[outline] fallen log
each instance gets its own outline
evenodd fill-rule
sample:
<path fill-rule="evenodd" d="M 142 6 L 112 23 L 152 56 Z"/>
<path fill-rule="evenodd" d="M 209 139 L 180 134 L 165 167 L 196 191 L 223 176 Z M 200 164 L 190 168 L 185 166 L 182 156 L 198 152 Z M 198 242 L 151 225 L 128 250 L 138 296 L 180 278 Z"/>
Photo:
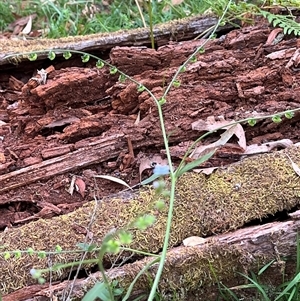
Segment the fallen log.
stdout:
<path fill-rule="evenodd" d="M 246 275 L 249 271 L 256 272 L 262 267 L 272 261 L 275 262 L 260 277 L 261 284 L 281 285 L 283 276 L 286 280 L 295 275 L 297 244 L 297 237 L 300 226 L 300 210 L 290 214 L 291 219 L 283 222 L 274 222 L 262 225 L 246 227 L 229 233 L 216 235 L 206 239 L 197 245 L 176 247 L 168 251 L 164 272 L 159 287 L 159 293 L 164 296 L 164 300 L 173 300 L 174 295 L 179 296 L 181 301 L 188 300 L 216 300 L 220 294 L 218 283 L 231 287 L 247 283 L 246 279 L 236 273 L 240 272 Z M 98 281 L 103 281 L 101 273 L 96 272 L 83 279 L 68 280 L 45 288 L 45 285 L 36 285 L 21 289 L 4 297 L 2 301 L 27 300 L 34 297 L 36 301 L 45 301 L 44 297 L 54 296 L 59 300 L 63 300 L 63 296 L 67 295 L 75 301 L 80 301 L 87 291 Z M 126 292 L 129 286 L 136 276 L 144 267 L 156 258 L 148 257 L 141 260 L 108 270 L 106 274 L 110 281 L 116 280 L 119 286 Z M 145 299 L 151 288 L 151 280 L 156 276 L 157 264 L 148 269 L 147 273 L 138 278 L 129 300 L 145 295 Z M 242 293 L 247 296 L 247 291 L 241 290 L 233 291 L 239 295 Z"/>
<path fill-rule="evenodd" d="M 25 40 L 21 39 L 17 40 L 4 40 L 0 41 L 0 47 L 2 52 L 0 55 L 0 65 L 7 64 L 13 62 L 17 63 L 23 60 L 27 60 L 27 56 L 22 55 L 21 53 L 28 52 L 42 51 L 39 56 L 39 59 L 44 59 L 48 56 L 48 51 L 43 51 L 47 49 L 56 50 L 58 53 L 64 50 L 69 50 L 94 51 L 92 50 L 102 51 L 109 50 L 115 46 L 135 46 L 150 45 L 150 32 L 149 28 L 140 28 L 131 30 L 122 30 L 111 33 L 104 33 L 81 36 L 73 36 L 57 39 L 47 39 Z M 159 46 L 166 44 L 170 41 L 178 41 L 189 40 L 194 38 L 216 25 L 218 20 L 215 15 L 199 15 L 172 21 L 154 26 L 153 31 L 156 45 Z M 218 31 L 231 28 L 233 26 L 228 25 L 218 28 Z M 17 59 L 6 58 L 9 55 L 18 55 Z"/>
<path fill-rule="evenodd" d="M 300 164 L 300 153 L 298 147 L 292 147 L 279 152 L 261 155 L 242 161 L 223 170 L 219 170 L 207 178 L 203 175 L 194 173 L 182 175 L 177 184 L 175 204 L 171 235 L 169 245 L 171 247 L 178 245 L 187 237 L 194 235 L 204 237 L 236 229 L 255 219 L 260 219 L 284 210 L 289 210 L 299 203 L 300 180 L 291 166 L 289 156 L 295 164 Z M 30 248 L 47 251 L 54 250 L 56 245 L 60 245 L 63 250 L 76 250 L 78 243 L 89 237 L 93 243 L 100 246 L 105 235 L 113 229 L 119 229 L 125 227 L 137 217 L 147 213 L 155 214 L 156 220 L 155 224 L 145 231 L 133 229 L 132 233 L 134 238 L 131 248 L 154 253 L 158 253 L 162 247 L 167 216 L 167 211 L 158 211 L 155 207 L 155 203 L 161 196 L 156 194 L 150 187 L 134 193 L 124 193 L 108 199 L 88 203 L 72 213 L 64 216 L 55 217 L 50 220 L 39 220 L 17 228 L 8 229 L 0 235 L 0 243 L 3 247 L 2 252 L 16 250 L 26 250 Z M 29 272 L 31 268 L 40 269 L 48 267 L 48 259 L 25 254 L 18 258 L 11 257 L 8 261 L 1 257 L 0 262 L 2 269 L 0 277 L 1 291 L 6 294 L 22 288 L 35 282 L 31 277 Z M 51 264 L 71 262 L 80 260 L 80 253 L 67 253 L 51 255 Z M 56 272 L 51 273 L 51 281 L 61 280 L 67 277 L 70 269 L 66 268 Z M 117 255 L 119 260 L 126 260 L 132 253 L 126 252 Z M 112 262 L 116 257 L 109 254 L 105 261 Z M 91 258 L 97 254 L 90 253 Z M 89 264 L 83 268 L 90 269 Z M 44 277 L 49 280 L 49 274 Z"/>
<path fill-rule="evenodd" d="M 69 197 L 64 185 L 58 186 L 46 179 L 59 178 L 60 173 L 68 179 L 70 171 L 84 174 L 87 167 L 95 169 L 94 164 L 116 158 L 124 149 L 129 138 L 136 153 L 150 146 L 161 149 L 163 144 L 155 104 L 146 92 L 138 93 L 135 84 L 118 82 L 118 76 L 110 76 L 108 67 L 99 70 L 90 65 L 85 69 L 77 67 L 54 70 L 47 83 L 12 95 L 10 90 L 1 91 L 2 107 L 0 112 L 7 124 L 1 127 L 0 147 L 2 203 L 14 203 L 17 212 L 20 202 L 33 202 L 34 196 L 43 200 L 56 202 L 60 199 L 74 201 L 73 195 Z M 275 45 L 268 43 L 272 28 L 262 26 L 245 28 L 232 32 L 208 44 L 204 54 L 197 54 L 197 60 L 188 65 L 186 71 L 179 75 L 180 87 L 171 89 L 163 109 L 170 143 L 175 145 L 195 139 L 201 133 L 191 128 L 193 123 L 211 116 L 222 115 L 229 120 L 252 116 L 254 110 L 258 116 L 299 107 L 299 97 L 297 59 L 299 39 L 286 39 Z M 206 237 L 242 227 L 245 223 L 285 210 L 289 210 L 299 203 L 299 181 L 286 154 L 299 165 L 299 149 L 292 148 L 282 152 L 255 157 L 221 170 L 207 178 L 203 175 L 183 175 L 178 184 L 170 248 L 179 244 L 188 236 L 195 235 Z M 150 188 L 139 192 L 122 194 L 87 204 L 73 213 L 48 220 L 39 220 L 17 228 L 10 228 L 0 235 L 2 251 L 32 249 L 50 251 L 58 244 L 65 250 L 74 250 L 88 235 L 99 246 L 105 234 L 112 229 L 124 227 L 137 216 L 149 211 L 155 214 L 158 222 L 146 232 L 133 231 L 135 239 L 132 247 L 158 254 L 162 245 L 166 214 L 153 209 L 157 198 L 154 191 Z M 155 96 L 160 97 L 177 69 L 202 41 L 196 41 L 179 44 L 174 43 L 155 50 L 144 48 L 115 48 L 110 53 L 111 62 L 121 70 L 129 74 L 149 88 Z M 1 291 L 7 294 L 34 282 L 29 273 L 30 268 L 47 268 L 49 258 L 39 259 L 25 255 L 20 258 L 0 259 L 1 273 Z M 299 137 L 299 114 L 291 120 L 286 120 L 279 125 L 266 120 L 253 127 L 245 127 L 248 143 L 259 143 L 285 137 L 297 141 Z M 80 255 L 71 253 L 66 256 L 59 254 L 50 258 L 53 263 L 80 260 Z M 227 264 L 232 256 L 240 259 L 238 250 L 229 248 L 227 260 L 212 244 L 209 252 L 215 251 Z M 50 276 L 52 281 L 63 281 L 69 274 L 69 268 Z M 89 230 L 89 222 L 95 209 L 93 226 Z M 125 260 L 132 253 L 123 253 L 120 258 Z M 11 225 L 15 220 L 4 222 L 1 226 Z M 42 186 L 46 186 L 47 193 L 41 194 Z M 91 194 L 86 194 L 85 201 L 91 200 Z M 109 262 L 112 257 L 106 256 L 105 263 Z M 20 107 L 13 106 L 16 99 Z M 125 50 L 128 56 L 121 55 Z M 99 142 L 108 143 L 107 147 Z"/>

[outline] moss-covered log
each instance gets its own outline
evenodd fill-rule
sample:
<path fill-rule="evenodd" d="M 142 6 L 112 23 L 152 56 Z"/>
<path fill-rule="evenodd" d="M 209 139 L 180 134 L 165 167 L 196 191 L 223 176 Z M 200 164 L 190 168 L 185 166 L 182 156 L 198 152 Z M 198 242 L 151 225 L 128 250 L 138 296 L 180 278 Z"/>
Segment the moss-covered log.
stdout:
<path fill-rule="evenodd" d="M 291 166 L 290 158 L 296 163 L 300 164 L 300 150 L 297 146 L 282 151 L 246 159 L 223 170 L 220 170 L 208 177 L 195 173 L 182 175 L 177 184 L 175 206 L 170 243 L 170 247 L 178 245 L 187 237 L 195 235 L 203 237 L 236 229 L 248 222 L 284 210 L 288 210 L 299 204 L 300 180 Z M 2 251 L 25 250 L 29 249 L 49 251 L 54 250 L 56 245 L 60 245 L 64 251 L 78 249 L 77 244 L 85 241 L 85 237 L 92 238 L 94 244 L 100 245 L 104 236 L 113 229 L 122 228 L 137 217 L 145 213 L 152 213 L 157 217 L 154 225 L 145 231 L 133 230 L 134 240 L 130 247 L 140 250 L 154 253 L 158 253 L 162 247 L 167 215 L 167 211 L 159 212 L 155 207 L 155 203 L 158 197 L 153 189 L 147 188 L 135 193 L 124 193 L 109 199 L 95 202 L 90 202 L 75 212 L 48 220 L 39 220 L 15 229 L 9 229 L 0 235 L 0 243 Z M 29 272 L 31 268 L 47 268 L 50 258 L 40 259 L 35 256 L 25 255 L 20 258 L 13 257 L 7 260 L 0 258 L 1 271 L 0 280 L 2 293 L 9 293 L 35 282 L 31 277 Z M 50 257 L 53 264 L 80 260 L 80 253 L 61 253 Z M 52 272 L 52 281 L 64 279 L 70 271 L 66 269 L 59 272 Z M 126 259 L 130 254 L 125 252 L 118 255 L 120 259 Z M 114 256 L 110 256 L 106 259 L 113 260 Z"/>
<path fill-rule="evenodd" d="M 18 55 L 20 61 L 28 58 L 20 53 L 25 52 L 29 52 L 42 51 L 39 59 L 47 57 L 48 51 L 45 49 L 60 50 L 69 50 L 94 51 L 92 50 L 102 51 L 109 50 L 116 46 L 133 46 L 150 45 L 150 28 L 138 28 L 140 29 L 122 30 L 112 33 L 101 33 L 82 36 L 69 37 L 57 39 L 52 39 L 16 40 L 6 40 L 0 41 L 1 54 L 0 55 L 0 65 L 6 64 L 12 62 L 16 62 L 16 60 L 6 60 L 6 55 Z M 208 14 L 204 16 L 201 15 L 185 18 L 168 22 L 154 26 L 154 35 L 156 45 L 160 46 L 172 41 L 179 41 L 192 39 L 204 32 L 216 24 L 218 19 L 215 15 Z M 232 28 L 231 24 L 218 28 L 218 32 L 225 29 Z"/>
<path fill-rule="evenodd" d="M 228 286 L 235 286 L 245 282 L 244 278 L 239 276 L 236 272 L 246 273 L 250 270 L 256 272 L 262 266 L 273 260 L 274 262 L 263 274 L 260 280 L 265 284 L 280 285 L 283 277 L 287 279 L 295 274 L 296 260 L 296 247 L 297 235 L 300 225 L 300 211 L 291 214 L 292 219 L 282 222 L 276 222 L 244 228 L 238 230 L 208 238 L 201 244 L 194 246 L 182 246 L 173 248 L 168 252 L 164 271 L 159 289 L 163 300 L 172 300 L 175 295 L 180 300 L 216 300 L 219 293 L 218 281 Z M 101 272 L 95 272 L 85 279 L 80 279 L 65 281 L 45 288 L 45 285 L 34 285 L 10 294 L 4 297 L 3 301 L 26 300 L 35 297 L 37 301 L 44 301 L 44 297 L 53 293 L 59 300 L 63 300 L 63 294 L 70 292 L 71 299 L 80 301 L 87 289 L 91 288 L 96 281 L 102 281 Z M 107 275 L 111 281 L 116 279 L 125 292 L 138 273 L 146 266 L 156 258 L 149 257 L 144 259 L 108 270 Z M 150 279 L 155 277 L 157 264 L 147 271 L 136 283 L 132 292 L 130 300 L 142 295 L 147 295 L 151 287 Z M 240 290 L 240 296 L 244 295 L 248 292 Z M 285 261 L 280 260 L 284 257 Z"/>

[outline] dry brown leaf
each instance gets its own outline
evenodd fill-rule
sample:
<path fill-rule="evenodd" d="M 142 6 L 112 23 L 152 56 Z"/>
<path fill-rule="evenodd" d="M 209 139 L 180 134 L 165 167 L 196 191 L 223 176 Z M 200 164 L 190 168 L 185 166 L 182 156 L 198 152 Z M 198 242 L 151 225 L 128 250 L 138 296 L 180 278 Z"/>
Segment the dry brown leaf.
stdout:
<path fill-rule="evenodd" d="M 30 14 L 28 21 L 26 25 L 23 29 L 21 33 L 21 34 L 26 35 L 27 35 L 31 32 L 32 26 L 32 17 Z"/>
<path fill-rule="evenodd" d="M 221 127 L 226 130 L 222 135 L 221 133 L 221 138 L 217 141 L 208 145 L 201 145 L 196 148 L 190 156 L 192 159 L 197 159 L 211 149 L 214 149 L 227 143 L 232 136 L 234 135 L 238 138 L 238 142 L 239 146 L 245 150 L 247 146 L 246 143 L 245 133 L 242 126 L 239 124 L 231 125 L 235 122 L 234 120 L 230 121 L 226 121 L 223 116 L 219 116 L 217 121 L 214 116 L 210 116 L 205 120 L 199 120 L 193 123 L 192 124 L 192 129 L 202 131 L 214 131 Z"/>
<path fill-rule="evenodd" d="M 237 125 L 230 126 L 222 135 L 221 133 L 221 138 L 217 141 L 208 145 L 201 145 L 195 148 L 195 149 L 189 157 L 194 159 L 198 159 L 199 158 L 205 154 L 210 150 L 215 149 L 226 144 L 234 134 L 235 135 L 239 138 L 238 142 L 239 146 L 244 150 L 246 149 L 246 142 L 245 133 L 241 125 L 239 124 L 235 124 Z"/>
<path fill-rule="evenodd" d="M 242 154 L 245 155 L 251 155 L 256 154 L 269 152 L 273 149 L 278 147 L 285 148 L 289 147 L 293 145 L 293 142 L 289 139 L 284 139 L 280 140 L 266 143 L 260 145 L 256 144 L 254 144 L 247 146 L 246 151 Z"/>
<path fill-rule="evenodd" d="M 71 117 L 65 117 L 67 118 L 60 119 L 53 121 L 50 123 L 44 126 L 44 128 L 50 128 L 59 127 L 67 125 L 80 121 L 80 119 L 74 116 L 69 116 Z"/>
<path fill-rule="evenodd" d="M 135 119 L 134 125 L 138 125 L 140 122 L 140 110 L 137 115 L 136 120 Z"/>
<path fill-rule="evenodd" d="M 72 194 L 73 196 L 74 188 L 75 184 L 76 176 L 72 176 L 71 182 L 68 190 L 67 190 L 71 196 Z"/>
<path fill-rule="evenodd" d="M 213 173 L 214 171 L 215 170 L 219 168 L 220 167 L 211 167 L 209 168 L 198 169 L 194 169 L 191 171 L 198 173 L 202 173 L 206 175 L 209 175 Z"/>
<path fill-rule="evenodd" d="M 75 187 L 78 193 L 84 198 L 85 194 L 86 185 L 84 181 L 80 178 L 77 177 L 74 184 L 75 184 Z"/>
<path fill-rule="evenodd" d="M 219 116 L 217 121 L 214 116 L 210 116 L 208 117 L 207 117 L 206 121 L 201 119 L 192 123 L 192 130 L 205 131 L 213 131 L 217 129 L 217 128 L 224 127 L 224 129 L 226 129 L 226 125 L 236 122 L 234 120 L 230 121 L 226 121 L 224 118 L 224 116 Z"/>
<path fill-rule="evenodd" d="M 189 237 L 183 240 L 183 245 L 187 247 L 190 247 L 200 245 L 204 243 L 205 243 L 206 239 L 201 237 L 196 236 L 193 236 Z"/>

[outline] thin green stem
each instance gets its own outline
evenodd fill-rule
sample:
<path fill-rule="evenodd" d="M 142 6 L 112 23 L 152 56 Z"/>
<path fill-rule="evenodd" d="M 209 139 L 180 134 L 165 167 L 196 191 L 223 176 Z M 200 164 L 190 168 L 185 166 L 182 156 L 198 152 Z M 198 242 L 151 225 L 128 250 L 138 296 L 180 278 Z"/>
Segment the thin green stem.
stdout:
<path fill-rule="evenodd" d="M 157 289 L 163 270 L 167 254 L 172 222 L 174 204 L 175 200 L 175 188 L 177 179 L 176 174 L 173 170 L 171 157 L 169 149 L 168 140 L 166 134 L 163 115 L 161 106 L 159 104 L 158 109 L 159 117 L 164 141 L 164 145 L 165 145 L 168 162 L 170 169 L 170 173 L 171 185 L 169 206 L 167 222 L 165 231 L 165 235 L 163 248 L 158 269 L 147 301 L 152 301 L 155 297 Z M 224 11 L 222 16 L 219 20 L 211 35 L 216 31 L 219 25 L 225 16 L 231 2 L 230 0 L 227 5 Z M 173 83 L 181 70 L 181 66 L 177 71 L 171 82 L 168 86 L 163 96 L 164 98 L 173 84 Z M 188 63 L 191 57 L 196 54 L 196 52 L 201 48 L 197 49 L 183 65 L 184 67 Z"/>
<path fill-rule="evenodd" d="M 229 0 L 229 1 L 222 15 L 215 26 L 214 27 L 210 34 L 209 33 L 209 31 L 207 32 L 205 36 L 208 35 L 209 34 L 208 40 L 207 38 L 189 57 L 180 67 L 177 71 L 173 77 L 171 81 L 167 87 L 163 95 L 163 97 L 167 97 L 166 96 L 173 85 L 174 82 L 177 78 L 179 74 L 182 70 L 182 68 L 185 68 L 188 63 L 189 63 L 191 58 L 195 56 L 199 51 L 200 49 L 204 47 L 215 33 L 218 28 L 223 20 L 228 10 L 232 0 Z"/>
<path fill-rule="evenodd" d="M 154 35 L 153 30 L 153 18 L 152 7 L 151 0 L 146 0 L 148 8 L 149 20 L 150 31 L 151 47 L 153 49 L 155 49 Z"/>

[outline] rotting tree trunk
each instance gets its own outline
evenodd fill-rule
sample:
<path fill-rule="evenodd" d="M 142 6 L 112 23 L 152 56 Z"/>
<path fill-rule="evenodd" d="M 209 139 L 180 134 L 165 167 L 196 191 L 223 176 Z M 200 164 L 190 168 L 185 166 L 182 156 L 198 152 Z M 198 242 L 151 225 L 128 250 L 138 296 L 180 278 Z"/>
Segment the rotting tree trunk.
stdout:
<path fill-rule="evenodd" d="M 250 221 L 293 208 L 299 203 L 299 187 L 300 179 L 295 174 L 288 157 L 299 164 L 300 160 L 299 147 L 292 147 L 283 151 L 257 156 L 253 158 L 244 160 L 223 170 L 218 170 L 208 178 L 200 174 L 185 174 L 179 180 L 176 187 L 176 196 L 172 228 L 169 245 L 170 248 L 181 244 L 184 239 L 194 235 L 205 237 L 239 228 Z M 89 242 L 100 246 L 105 235 L 113 229 L 119 229 L 124 227 L 134 220 L 137 216 L 150 212 L 155 215 L 156 221 L 154 225 L 145 231 L 139 230 L 132 230 L 134 239 L 130 247 L 142 251 L 158 253 L 162 247 L 167 216 L 167 210 L 161 211 L 155 210 L 155 203 L 161 196 L 156 194 L 151 188 L 146 188 L 134 193 L 130 192 L 122 193 L 111 198 L 96 202 L 90 202 L 70 214 L 53 218 L 49 220 L 42 219 L 17 228 L 11 228 L 0 235 L 0 240 L 3 252 L 10 250 L 26 250 L 29 246 L 35 250 L 53 250 L 57 244 L 64 250 L 70 250 L 77 249 L 77 244 L 88 238 Z M 21 258 L 0 259 L 0 265 L 2 269 L 0 280 L 3 292 L 8 293 L 34 283 L 29 273 L 30 268 L 46 268 L 49 260 L 23 254 Z M 51 256 L 51 264 L 62 263 L 80 260 L 80 253 L 61 253 Z M 126 261 L 132 254 L 127 251 L 117 255 L 108 255 L 105 259 L 106 264 L 115 260 Z M 52 272 L 51 277 L 52 281 L 62 280 L 68 276 L 69 269 L 65 268 L 59 272 Z M 238 256 L 225 252 L 229 257 L 224 261 L 228 263 Z M 229 265 L 247 269 L 240 261 Z M 94 257 L 98 254 L 90 253 L 88 257 Z M 84 269 L 89 269 L 91 265 L 84 265 Z M 219 251 L 221 256 L 221 250 L 225 250 L 224 245 Z M 240 189 L 235 189 L 238 182 Z M 201 274 L 196 282 L 201 281 Z M 49 280 L 49 274 L 44 277 Z M 191 249 L 186 248 L 186 253 Z M 126 263 L 123 268 L 126 269 Z"/>
<path fill-rule="evenodd" d="M 47 83 L 31 89 L 27 85 L 19 97 L 19 107 L 3 113 L 3 120 L 9 122 L 1 130 L 1 135 L 6 137 L 2 143 L 0 175 L 1 192 L 5 192 L 15 187 L 20 187 L 16 194 L 23 194 L 33 181 L 43 181 L 66 172 L 71 172 L 109 160 L 114 160 L 121 153 L 121 158 L 127 153 L 128 138 L 135 154 L 150 146 L 155 151 L 163 147 L 160 125 L 155 104 L 146 92 L 137 94 L 136 85 L 129 82 L 119 83 L 117 75 L 111 76 L 108 69 L 84 68 L 73 67 L 50 72 Z M 172 88 L 167 97 L 168 101 L 163 107 L 167 132 L 171 144 L 176 145 L 196 139 L 202 133 L 192 129 L 192 124 L 200 119 L 204 121 L 207 117 L 223 115 L 229 120 L 273 113 L 298 107 L 300 90 L 297 85 L 300 75 L 290 63 L 294 61 L 293 54 L 299 41 L 295 39 L 282 42 L 274 46 L 265 44 L 271 29 L 250 28 L 231 32 L 224 39 L 209 42 L 205 53 L 197 56 L 198 61 L 187 66 L 187 70 L 178 77 L 181 83 L 180 88 Z M 164 46 L 157 50 L 134 48 L 116 48 L 111 51 L 111 62 L 125 72 L 130 74 L 148 88 L 159 98 L 177 69 L 202 41 L 194 41 L 181 44 Z M 268 120 L 260 122 L 254 127 L 245 127 L 248 144 L 280 139 L 282 137 L 297 141 L 299 136 L 298 115 L 277 125 Z M 175 147 L 174 157 L 181 157 L 187 148 Z M 11 195 L 1 194 L 1 203 L 11 202 Z M 23 177 L 29 170 L 37 176 Z M 113 168 L 119 168 L 121 164 L 117 162 Z M 103 143 L 108 139 L 107 147 L 103 147 Z M 138 114 L 141 121 L 136 123 Z M 114 172 L 112 168 L 105 173 Z M 131 184 L 137 184 L 137 178 Z M 62 192 L 68 200 L 67 193 Z M 46 182 L 50 187 L 54 184 Z"/>
<path fill-rule="evenodd" d="M 258 267 L 268 263 L 272 260 L 277 259 L 263 275 L 263 283 L 281 284 L 282 277 L 290 277 L 295 273 L 296 257 L 296 248 L 295 244 L 300 226 L 299 211 L 291 214 L 292 219 L 282 222 L 276 222 L 240 229 L 230 233 L 218 235 L 207 239 L 201 244 L 193 246 L 181 246 L 171 249 L 168 253 L 165 268 L 159 288 L 165 295 L 164 300 L 172 299 L 173 295 L 180 296 L 180 300 L 216 300 L 219 293 L 217 283 L 222 282 L 225 286 L 243 284 L 242 278 L 235 275 L 237 271 L 244 273 L 250 270 L 255 271 Z M 87 289 L 92 287 L 96 281 L 102 281 L 101 273 L 92 273 L 88 278 L 54 284 L 50 288 L 43 285 L 34 285 L 3 297 L 3 301 L 28 300 L 34 297 L 36 301 L 43 301 L 45 296 L 50 296 L 51 294 L 61 300 L 63 295 L 67 295 L 71 290 L 70 297 L 74 300 L 81 300 Z M 109 279 L 118 281 L 119 285 L 126 290 L 141 269 L 156 258 L 149 257 L 121 267 L 113 268 L 106 273 Z M 155 277 L 157 264 L 148 270 L 147 275 L 140 277 L 136 283 L 130 300 L 149 292 L 150 288 L 149 277 Z M 279 261 L 283 257 L 288 258 L 284 261 Z M 212 267 L 216 276 L 212 275 Z"/>
<path fill-rule="evenodd" d="M 64 213 L 65 203 L 78 203 L 91 200 L 97 189 L 90 174 L 98 173 L 96 164 L 109 161 L 113 168 L 109 164 L 100 166 L 101 172 L 115 174 L 115 170 L 122 172 L 120 160 L 115 157 L 125 158 L 131 146 L 135 155 L 146 148 L 150 155 L 163 147 L 156 107 L 153 101 L 146 92 L 138 93 L 135 85 L 127 81 L 123 83 L 118 82 L 118 75 L 111 76 L 107 67 L 99 70 L 92 66 L 60 68 L 54 64 L 56 70 L 49 72 L 47 83 L 34 88 L 28 84 L 18 93 L 10 92 L 19 82 L 12 79 L 8 85 L 8 76 L 1 78 L 1 85 L 11 88 L 1 92 L 1 120 L 8 122 L 1 127 L 0 170 L 1 204 L 11 203 L 16 204 L 12 211 L 2 211 L 1 228 L 26 218 L 18 207 L 32 202 L 43 208 L 46 202 L 56 212 Z M 197 54 L 197 61 L 188 65 L 186 71 L 179 76 L 180 87 L 172 88 L 163 107 L 169 140 L 174 146 L 174 158 L 182 156 L 178 151 L 182 141 L 188 143 L 202 134 L 192 129 L 192 123 L 210 116 L 224 115 L 228 120 L 252 116 L 254 111 L 258 114 L 267 114 L 299 107 L 299 73 L 297 69 L 297 50 L 299 39 L 289 39 L 272 46 L 268 40 L 272 29 L 262 26 L 233 31 L 221 38 L 208 43 L 203 54 Z M 236 167 L 231 167 L 226 171 L 220 171 L 206 179 L 203 175 L 183 176 L 178 185 L 173 230 L 170 247 L 180 244 L 185 237 L 193 235 L 207 236 L 237 228 L 252 220 L 284 210 L 289 210 L 299 203 L 299 181 L 292 168 L 285 151 L 244 161 Z M 39 220 L 16 229 L 10 229 L 0 236 L 1 244 L 8 250 L 33 248 L 39 250 L 52 250 L 58 243 L 65 249 L 72 249 L 92 232 L 96 243 L 100 245 L 104 235 L 113 228 L 123 226 L 147 209 L 151 211 L 156 200 L 152 190 L 132 194 L 128 193 L 102 203 L 97 210 L 96 220 L 91 231 L 85 231 L 95 204 L 89 203 L 71 214 L 47 220 Z M 155 96 L 160 97 L 177 69 L 202 41 L 192 41 L 179 44 L 175 43 L 152 50 L 145 48 L 116 47 L 110 51 L 110 62 L 145 85 Z M 46 267 L 48 262 L 29 258 L 25 256 L 17 260 L 0 261 L 2 269 L 2 291 L 8 293 L 33 282 L 28 272 L 31 267 Z M 294 119 L 275 124 L 268 120 L 259 123 L 254 127 L 245 127 L 248 144 L 280 139 L 284 137 L 299 141 L 299 114 Z M 166 213 L 155 212 L 157 223 L 146 234 L 135 232 L 135 247 L 151 252 L 158 252 L 162 245 Z M 69 195 L 65 190 L 70 182 L 69 173 L 76 173 L 87 183 L 86 195 Z M 80 259 L 74 255 L 52 258 L 53 262 L 65 262 Z M 299 150 L 295 148 L 286 151 L 293 160 L 299 164 Z M 54 279 L 61 280 L 69 274 L 67 269 L 62 275 L 54 275 Z M 138 168 L 136 163 L 127 166 L 130 173 Z M 127 182 L 134 184 L 138 182 L 137 176 Z M 25 75 L 17 78 L 26 81 L 31 77 Z M 7 107 L 18 100 L 18 107 Z M 236 184 L 242 189 L 235 191 Z M 216 162 L 221 162 L 221 158 L 215 158 Z"/>
<path fill-rule="evenodd" d="M 132 30 L 122 30 L 112 33 L 107 33 L 93 34 L 84 36 L 68 37 L 54 40 L 49 39 L 25 40 L 4 40 L 0 41 L 0 48 L 2 52 L 0 55 L 0 66 L 9 62 L 15 62 L 27 59 L 21 54 L 24 52 L 42 51 L 40 55 L 39 59 L 44 59 L 48 56 L 48 51 L 43 52 L 42 50 L 52 49 L 53 50 L 57 49 L 58 54 L 64 50 L 99 51 L 105 51 L 117 46 L 137 46 L 150 45 L 150 32 L 149 28 L 140 28 Z M 171 41 L 186 41 L 194 38 L 216 25 L 218 18 L 213 15 L 206 14 L 205 16 L 200 15 L 172 21 L 154 26 L 153 32 L 156 46 L 164 45 Z M 6 55 L 16 54 L 20 55 L 17 60 L 6 59 Z M 217 32 L 231 28 L 233 26 L 227 25 L 218 27 Z"/>

